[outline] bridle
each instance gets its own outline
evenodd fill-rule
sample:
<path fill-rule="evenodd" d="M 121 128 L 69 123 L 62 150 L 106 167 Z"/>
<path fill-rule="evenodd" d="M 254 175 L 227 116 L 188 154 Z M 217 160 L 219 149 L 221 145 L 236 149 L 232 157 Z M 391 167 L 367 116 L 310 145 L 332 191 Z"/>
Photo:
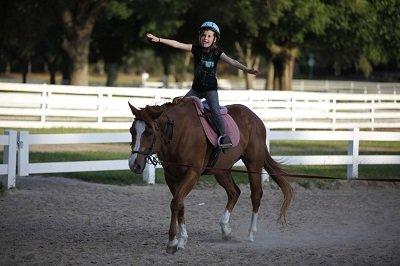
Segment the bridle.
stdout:
<path fill-rule="evenodd" d="M 145 161 L 154 165 L 155 166 L 159 163 L 157 159 L 153 156 L 151 155 L 154 153 L 154 149 L 156 140 L 156 136 L 154 131 L 152 142 L 148 150 L 146 151 L 144 151 L 134 150 L 134 145 L 131 141 L 130 145 L 131 149 L 131 154 L 137 154 L 144 155 L 145 157 Z"/>

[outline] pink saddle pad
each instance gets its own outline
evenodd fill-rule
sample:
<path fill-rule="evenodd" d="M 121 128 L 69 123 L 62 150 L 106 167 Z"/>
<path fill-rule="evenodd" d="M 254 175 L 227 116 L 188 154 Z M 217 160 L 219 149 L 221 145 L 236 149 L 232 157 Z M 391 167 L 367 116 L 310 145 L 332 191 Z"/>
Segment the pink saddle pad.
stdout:
<path fill-rule="evenodd" d="M 205 133 L 208 139 L 213 146 L 217 148 L 218 142 L 218 135 L 205 117 L 203 116 L 204 112 L 204 107 L 200 99 L 196 97 L 192 96 L 190 97 L 186 97 L 192 99 L 194 103 L 202 125 Z M 233 119 L 228 113 L 227 107 L 223 106 L 221 108 L 221 117 L 225 126 L 226 132 L 230 138 L 232 142 L 232 147 L 236 147 L 238 144 L 240 139 L 240 135 L 239 130 L 237 125 Z"/>

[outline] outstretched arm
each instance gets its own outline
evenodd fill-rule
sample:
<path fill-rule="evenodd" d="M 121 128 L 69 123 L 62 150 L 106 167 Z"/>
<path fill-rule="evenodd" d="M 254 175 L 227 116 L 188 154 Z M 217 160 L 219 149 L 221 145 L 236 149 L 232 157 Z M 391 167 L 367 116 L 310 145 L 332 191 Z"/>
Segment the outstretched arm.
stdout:
<path fill-rule="evenodd" d="M 149 40 L 153 42 L 163 43 L 163 44 L 179 49 L 187 51 L 191 51 L 192 47 L 192 44 L 188 44 L 179 42 L 174 40 L 162 38 L 156 36 L 150 33 L 147 33 L 146 35 Z"/>
<path fill-rule="evenodd" d="M 260 72 L 259 71 L 255 69 L 249 68 L 246 66 L 242 64 L 236 60 L 231 58 L 224 53 L 221 54 L 221 59 L 232 66 L 233 66 L 244 71 L 250 74 L 256 75 Z"/>

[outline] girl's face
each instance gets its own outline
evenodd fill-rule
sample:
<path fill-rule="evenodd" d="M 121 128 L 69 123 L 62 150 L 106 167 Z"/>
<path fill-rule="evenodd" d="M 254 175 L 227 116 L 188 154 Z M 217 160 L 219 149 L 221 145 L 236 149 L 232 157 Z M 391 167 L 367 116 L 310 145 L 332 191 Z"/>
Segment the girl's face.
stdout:
<path fill-rule="evenodd" d="M 216 40 L 215 35 L 215 33 L 211 30 L 203 30 L 200 37 L 200 43 L 203 48 L 210 48 Z"/>

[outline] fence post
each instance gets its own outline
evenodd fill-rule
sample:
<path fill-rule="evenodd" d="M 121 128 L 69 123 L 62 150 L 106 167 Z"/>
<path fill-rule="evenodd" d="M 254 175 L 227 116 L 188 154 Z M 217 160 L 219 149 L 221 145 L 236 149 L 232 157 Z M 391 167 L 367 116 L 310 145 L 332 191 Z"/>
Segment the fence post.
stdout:
<path fill-rule="evenodd" d="M 5 175 L 2 179 L 2 184 L 3 188 L 7 189 L 14 188 L 16 185 L 16 159 L 17 147 L 16 149 L 17 143 L 17 132 L 12 130 L 6 130 L 4 135 L 8 135 L 8 145 L 4 146 L 3 161 L 3 163 L 7 165 L 7 175 Z"/>
<path fill-rule="evenodd" d="M 349 141 L 348 146 L 347 153 L 348 155 L 352 155 L 352 164 L 348 165 L 347 166 L 347 179 L 354 179 L 358 177 L 358 173 L 359 155 L 359 129 L 354 127 L 353 131 L 353 135 L 352 140 Z"/>
<path fill-rule="evenodd" d="M 18 133 L 18 142 L 17 140 L 18 148 L 18 155 L 17 159 L 18 161 L 17 176 L 29 176 L 29 142 L 28 140 L 29 136 L 29 132 L 25 131 L 22 131 Z"/>
<path fill-rule="evenodd" d="M 148 184 L 155 184 L 155 166 L 153 164 L 149 164 L 147 162 L 143 172 L 143 181 L 147 183 Z"/>
<path fill-rule="evenodd" d="M 291 105 L 291 117 L 292 131 L 296 131 L 296 112 L 295 107 L 296 99 L 292 98 L 291 99 L 290 101 Z"/>
<path fill-rule="evenodd" d="M 46 86 L 42 92 L 41 103 L 41 114 L 40 123 L 42 126 L 42 128 L 45 124 L 46 120 L 46 111 L 48 108 L 48 102 L 49 102 L 47 98 L 48 97 L 47 93 L 48 94 L 47 88 Z"/>
<path fill-rule="evenodd" d="M 371 116 L 370 120 L 371 124 L 371 130 L 374 131 L 375 117 L 375 101 L 373 98 L 371 101 L 371 107 L 370 112 Z"/>
<path fill-rule="evenodd" d="M 333 99 L 332 117 L 332 126 L 331 128 L 332 130 L 336 130 L 336 108 L 337 104 L 336 99 Z"/>
<path fill-rule="evenodd" d="M 99 112 L 98 116 L 97 117 L 97 122 L 100 126 L 102 124 L 103 120 L 103 93 L 104 92 L 100 91 L 97 96 L 97 109 Z"/>

